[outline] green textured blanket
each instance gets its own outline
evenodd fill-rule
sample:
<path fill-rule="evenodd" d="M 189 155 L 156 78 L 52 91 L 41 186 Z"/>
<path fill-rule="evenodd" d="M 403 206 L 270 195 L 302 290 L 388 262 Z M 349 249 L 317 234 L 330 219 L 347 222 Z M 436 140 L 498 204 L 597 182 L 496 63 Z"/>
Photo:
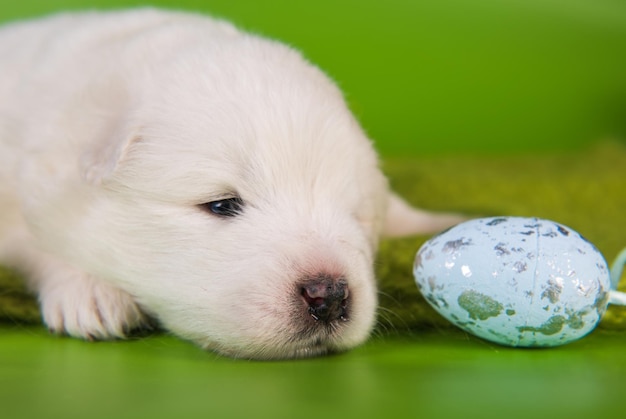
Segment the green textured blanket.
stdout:
<path fill-rule="evenodd" d="M 389 176 L 393 188 L 414 204 L 428 209 L 463 212 L 471 216 L 507 215 L 534 216 L 555 220 L 578 231 L 595 244 L 610 262 L 626 244 L 626 220 L 623 215 L 626 204 L 626 145 L 607 142 L 581 152 L 495 156 L 444 156 L 432 158 L 390 158 L 384 160 L 384 170 Z M 415 237 L 404 239 L 383 241 L 376 267 L 380 281 L 379 333 L 431 327 L 451 327 L 448 322 L 435 313 L 420 296 L 414 283 L 411 270 L 415 253 L 427 237 Z M 39 322 L 39 314 L 35 300 L 22 286 L 17 275 L 0 268 L 0 320 L 12 322 Z M 626 329 L 626 309 L 611 306 L 600 327 Z"/>

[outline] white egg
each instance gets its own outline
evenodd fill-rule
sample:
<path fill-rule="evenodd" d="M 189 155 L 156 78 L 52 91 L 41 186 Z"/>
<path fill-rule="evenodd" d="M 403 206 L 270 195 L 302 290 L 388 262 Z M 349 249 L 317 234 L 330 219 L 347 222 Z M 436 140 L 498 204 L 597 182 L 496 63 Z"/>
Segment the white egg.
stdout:
<path fill-rule="evenodd" d="M 418 251 L 414 265 L 414 275 L 419 289 L 429 303 L 442 315 L 454 324 L 475 335 L 504 345 L 528 347 L 561 345 L 580 338 L 592 331 L 600 320 L 607 308 L 611 283 L 608 265 L 602 255 L 593 245 L 572 229 L 551 221 L 535 218 L 499 217 L 472 220 L 456 226 L 430 239 Z"/>

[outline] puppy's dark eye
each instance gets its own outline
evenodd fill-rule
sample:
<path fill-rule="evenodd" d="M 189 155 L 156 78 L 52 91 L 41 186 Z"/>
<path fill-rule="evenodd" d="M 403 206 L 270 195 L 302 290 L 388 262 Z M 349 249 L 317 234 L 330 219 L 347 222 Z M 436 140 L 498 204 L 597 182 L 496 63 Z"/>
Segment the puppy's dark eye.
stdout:
<path fill-rule="evenodd" d="M 244 204 L 240 197 L 236 197 L 226 199 L 214 201 L 202 204 L 199 206 L 204 210 L 221 217 L 233 217 L 238 215 L 242 213 Z"/>

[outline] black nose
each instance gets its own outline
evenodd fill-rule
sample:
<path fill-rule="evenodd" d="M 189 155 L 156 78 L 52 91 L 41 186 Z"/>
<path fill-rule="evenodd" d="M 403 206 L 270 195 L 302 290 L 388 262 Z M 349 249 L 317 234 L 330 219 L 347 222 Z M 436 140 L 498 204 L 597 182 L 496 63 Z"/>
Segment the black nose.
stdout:
<path fill-rule="evenodd" d="M 329 322 L 336 320 L 346 321 L 348 318 L 347 312 L 349 295 L 347 281 L 342 278 L 334 278 L 329 276 L 321 275 L 305 281 L 301 289 L 301 294 L 308 306 L 308 312 L 312 318 L 318 321 Z"/>

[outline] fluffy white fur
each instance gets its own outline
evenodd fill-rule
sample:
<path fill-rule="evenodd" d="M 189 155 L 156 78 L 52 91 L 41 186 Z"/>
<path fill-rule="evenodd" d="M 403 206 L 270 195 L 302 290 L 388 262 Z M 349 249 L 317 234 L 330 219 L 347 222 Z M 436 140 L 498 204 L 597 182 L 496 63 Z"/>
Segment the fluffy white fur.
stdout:
<path fill-rule="evenodd" d="M 52 331 L 90 339 L 119 338 L 153 318 L 175 334 L 232 357 L 283 358 L 315 355 L 350 348 L 366 340 L 375 320 L 376 290 L 372 266 L 379 235 L 436 231 L 458 220 L 452 216 L 437 216 L 414 210 L 389 192 L 374 151 L 332 81 L 293 50 L 273 41 L 244 33 L 227 23 L 190 14 L 144 9 L 124 12 L 64 14 L 0 28 L 0 260 L 25 272 L 40 299 L 44 321 Z M 322 324 L 311 317 L 299 290 L 306 279 L 321 274 L 344 278 L 349 286 L 349 319 Z M 244 203 L 242 213 L 233 217 L 221 217 L 201 209 L 200 204 L 238 196 Z"/>

